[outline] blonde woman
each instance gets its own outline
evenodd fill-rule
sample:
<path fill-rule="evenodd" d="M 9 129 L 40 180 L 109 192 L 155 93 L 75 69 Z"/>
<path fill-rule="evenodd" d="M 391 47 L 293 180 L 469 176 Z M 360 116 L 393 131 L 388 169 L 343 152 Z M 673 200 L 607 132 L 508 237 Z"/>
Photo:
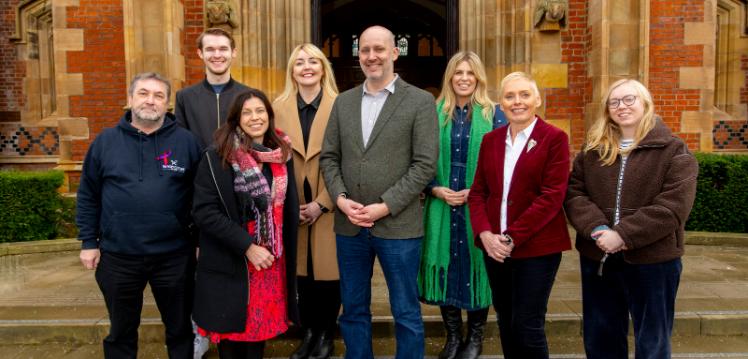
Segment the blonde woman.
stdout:
<path fill-rule="evenodd" d="M 684 226 L 694 201 L 698 168 L 697 162 L 683 141 L 676 137 L 655 114 L 652 98 L 645 86 L 635 80 L 623 79 L 612 84 L 601 104 L 602 112 L 588 132 L 585 145 L 574 161 L 565 206 L 568 217 L 577 232 L 576 247 L 579 251 L 583 294 L 584 341 L 587 358 L 628 358 L 627 338 L 630 316 L 633 321 L 636 358 L 669 358 L 671 353 L 670 340 L 673 324 L 675 298 L 682 269 L 681 258 L 684 251 Z"/>
<path fill-rule="evenodd" d="M 308 43 L 297 46 L 290 55 L 287 67 L 285 89 L 274 103 L 278 126 L 289 134 L 292 144 L 296 183 L 300 199 L 300 223 L 298 234 L 297 274 L 301 320 L 303 331 L 303 341 L 290 358 L 296 359 L 315 358 L 327 358 L 333 353 L 333 340 L 336 329 L 336 322 L 340 307 L 340 293 L 332 210 L 334 205 L 329 196 L 319 168 L 319 158 L 324 134 L 333 102 L 338 92 L 330 63 L 318 47 Z"/>
<path fill-rule="evenodd" d="M 419 281 L 421 300 L 429 304 L 439 305 L 447 334 L 447 339 L 439 358 L 477 358 L 482 350 L 483 334 L 491 299 L 482 253 L 471 243 L 473 235 L 469 223 L 466 204 L 469 188 L 472 184 L 481 140 L 486 133 L 507 123 L 503 114 L 488 96 L 485 71 L 479 56 L 471 51 L 462 51 L 453 56 L 448 63 L 443 79 L 442 91 L 436 102 L 440 128 L 440 155 L 438 160 L 436 178 L 427 188 L 425 223 L 426 227 Z M 464 344 L 462 336 L 462 309 L 467 310 L 468 324 L 468 333 Z"/>
<path fill-rule="evenodd" d="M 537 85 L 529 74 L 514 71 L 501 81 L 500 105 L 508 120 L 509 125 L 487 134 L 482 141 L 474 182 L 469 193 L 470 218 L 476 244 L 484 250 L 486 269 L 492 291 L 492 299 L 498 318 L 502 350 L 505 358 L 548 358 L 549 354 L 544 328 L 549 296 L 564 251 L 572 248 L 562 207 L 567 187 L 569 168 L 569 154 L 568 137 L 563 131 L 542 120 L 536 113 L 542 102 Z"/>

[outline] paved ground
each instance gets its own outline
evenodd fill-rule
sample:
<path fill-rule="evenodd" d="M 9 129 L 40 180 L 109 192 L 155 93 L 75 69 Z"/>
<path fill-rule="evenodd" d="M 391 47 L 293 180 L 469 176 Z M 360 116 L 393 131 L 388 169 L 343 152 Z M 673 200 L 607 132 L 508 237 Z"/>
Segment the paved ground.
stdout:
<path fill-rule="evenodd" d="M 77 358 L 101 357 L 98 341 L 106 334 L 106 312 L 101 295 L 93 277 L 93 272 L 83 269 L 78 260 L 76 250 L 50 253 L 0 256 L 0 358 L 31 358 L 54 357 Z M 674 349 L 679 354 L 675 357 L 748 357 L 748 247 L 699 246 L 689 245 L 684 258 L 684 269 L 676 307 L 675 335 L 686 339 L 675 340 Z M 583 352 L 578 336 L 580 329 L 579 321 L 581 310 L 577 252 L 570 251 L 565 253 L 551 296 L 548 319 L 548 330 L 551 337 L 551 349 L 556 357 L 570 358 L 577 357 Z M 391 354 L 391 323 L 386 287 L 379 271 L 375 274 L 372 307 L 375 319 L 380 325 L 376 341 L 381 344 L 383 354 Z M 161 336 L 157 310 L 151 296 L 147 294 L 143 317 L 144 327 L 151 327 L 141 333 L 142 358 L 164 357 L 163 347 L 158 343 Z M 430 337 L 427 352 L 436 352 L 441 344 L 441 330 L 437 307 L 423 306 L 424 317 Z M 485 355 L 495 355 L 499 352 L 495 324 L 489 332 Z M 293 342 L 285 341 L 272 342 L 268 355 L 285 356 Z"/>

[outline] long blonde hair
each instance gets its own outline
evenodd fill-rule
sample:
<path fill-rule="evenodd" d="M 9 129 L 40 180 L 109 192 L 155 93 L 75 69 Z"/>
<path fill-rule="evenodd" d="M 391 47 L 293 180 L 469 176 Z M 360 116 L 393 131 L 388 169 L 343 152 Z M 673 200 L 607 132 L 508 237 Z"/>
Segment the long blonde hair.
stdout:
<path fill-rule="evenodd" d="M 605 96 L 601 99 L 599 114 L 587 133 L 586 138 L 586 143 L 583 149 L 585 151 L 596 150 L 601 158 L 602 165 L 612 165 L 620 154 L 626 154 L 630 151 L 655 127 L 656 121 L 652 96 L 646 87 L 638 81 L 633 79 L 622 79 L 613 83 L 608 89 Z M 633 144 L 624 150 L 620 150 L 622 132 L 619 126 L 610 117 L 610 111 L 608 105 L 608 101 L 614 89 L 624 84 L 630 84 L 634 89 L 637 94 L 638 100 L 642 101 L 644 108 L 644 113 L 636 128 Z"/>
<path fill-rule="evenodd" d="M 457 103 L 457 99 L 452 84 L 452 78 L 456 71 L 458 65 L 463 62 L 467 62 L 471 68 L 476 78 L 476 86 L 475 90 L 471 96 L 471 105 L 481 105 L 484 119 L 491 122 L 493 118 L 495 109 L 495 104 L 488 95 L 487 82 L 487 78 L 484 67 L 480 58 L 475 52 L 469 51 L 460 51 L 451 58 L 448 63 L 443 77 L 442 88 L 440 95 L 436 100 L 437 104 L 444 100 L 442 111 L 447 121 L 451 120 Z"/>
<path fill-rule="evenodd" d="M 338 90 L 332 68 L 331 63 L 320 49 L 311 43 L 305 43 L 295 47 L 288 59 L 285 83 L 285 87 L 282 93 L 277 97 L 276 101 L 283 101 L 292 97 L 298 93 L 298 85 L 293 77 L 293 67 L 300 51 L 306 52 L 310 57 L 319 59 L 322 64 L 323 70 L 321 81 L 321 87 L 324 94 L 334 96 L 338 94 Z"/>

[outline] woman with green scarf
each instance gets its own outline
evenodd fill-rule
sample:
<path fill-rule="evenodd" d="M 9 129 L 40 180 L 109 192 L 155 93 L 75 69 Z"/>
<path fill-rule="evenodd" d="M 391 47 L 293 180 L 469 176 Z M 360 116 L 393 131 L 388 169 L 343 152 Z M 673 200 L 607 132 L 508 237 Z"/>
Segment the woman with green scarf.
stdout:
<path fill-rule="evenodd" d="M 443 79 L 442 91 L 436 102 L 440 126 L 440 150 L 436 177 L 426 189 L 425 228 L 422 259 L 419 277 L 419 291 L 423 302 L 439 306 L 447 333 L 447 339 L 443 349 L 439 355 L 439 359 L 466 358 L 477 358 L 482 350 L 483 333 L 491 300 L 491 294 L 482 253 L 474 244 L 466 202 L 475 171 L 481 142 L 484 135 L 494 129 L 507 124 L 503 114 L 488 96 L 485 70 L 479 56 L 471 51 L 462 51 L 453 56 L 448 63 Z M 467 310 L 468 332 L 464 342 L 462 336 L 462 309 Z"/>

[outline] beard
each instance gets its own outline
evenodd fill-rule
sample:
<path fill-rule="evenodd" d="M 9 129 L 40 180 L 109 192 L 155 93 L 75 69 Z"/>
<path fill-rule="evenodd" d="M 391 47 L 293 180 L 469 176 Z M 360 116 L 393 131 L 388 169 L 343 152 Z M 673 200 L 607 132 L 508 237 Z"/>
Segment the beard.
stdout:
<path fill-rule="evenodd" d="M 137 120 L 140 122 L 157 122 L 164 118 L 164 114 L 161 114 L 154 110 L 149 110 L 143 107 L 138 107 L 140 108 L 133 109 L 132 116 L 133 114 L 133 120 Z"/>

